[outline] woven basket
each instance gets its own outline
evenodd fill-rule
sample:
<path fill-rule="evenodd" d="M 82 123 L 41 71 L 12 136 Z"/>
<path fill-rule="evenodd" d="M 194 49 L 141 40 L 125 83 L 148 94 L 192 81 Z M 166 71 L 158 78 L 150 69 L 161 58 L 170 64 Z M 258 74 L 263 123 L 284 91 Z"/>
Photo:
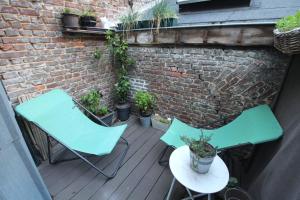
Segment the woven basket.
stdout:
<path fill-rule="evenodd" d="M 274 30 L 274 44 L 275 48 L 276 48 L 282 52 L 288 54 L 296 54 L 300 53 L 300 28 L 299 28 L 289 31 L 285 32 L 281 32 L 277 29 Z"/>

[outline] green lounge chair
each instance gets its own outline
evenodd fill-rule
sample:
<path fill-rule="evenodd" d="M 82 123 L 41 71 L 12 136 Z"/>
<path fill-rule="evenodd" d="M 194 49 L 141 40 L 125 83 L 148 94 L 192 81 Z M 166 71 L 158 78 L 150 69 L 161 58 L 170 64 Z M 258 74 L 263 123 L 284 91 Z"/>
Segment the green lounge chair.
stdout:
<path fill-rule="evenodd" d="M 18 115 L 33 123 L 47 134 L 48 146 L 49 163 L 52 164 L 59 162 L 70 160 L 74 160 L 75 158 L 56 161 L 52 161 L 51 156 L 50 140 L 49 136 L 50 136 L 68 149 L 85 162 L 89 164 L 100 173 L 109 178 L 113 178 L 119 169 L 129 147 L 128 143 L 122 136 L 127 126 L 128 125 L 124 125 L 113 127 L 107 127 L 96 124 L 82 113 L 79 107 L 84 110 L 107 126 L 107 125 L 87 110 L 80 104 L 63 91 L 58 89 L 56 89 L 32 99 L 17 106 L 15 110 Z M 99 156 L 105 155 L 111 153 L 120 138 L 125 142 L 126 146 L 114 171 L 110 174 L 105 173 L 94 165 L 86 158 L 81 153 Z"/>
<path fill-rule="evenodd" d="M 278 139 L 282 135 L 283 131 L 279 123 L 272 112 L 268 105 L 262 105 L 246 110 L 234 120 L 228 124 L 222 127 L 215 129 L 207 130 L 209 129 L 198 129 L 190 126 L 186 124 L 175 118 L 167 131 L 160 139 L 168 145 L 163 152 L 160 160 L 160 164 L 167 161 L 161 161 L 168 147 L 177 148 L 186 144 L 180 139 L 180 135 L 185 135 L 189 137 L 195 138 L 199 138 L 202 130 L 204 135 L 211 136 L 210 144 L 216 147 L 220 150 L 224 150 L 248 144 L 252 144 L 253 145 L 270 141 Z"/>

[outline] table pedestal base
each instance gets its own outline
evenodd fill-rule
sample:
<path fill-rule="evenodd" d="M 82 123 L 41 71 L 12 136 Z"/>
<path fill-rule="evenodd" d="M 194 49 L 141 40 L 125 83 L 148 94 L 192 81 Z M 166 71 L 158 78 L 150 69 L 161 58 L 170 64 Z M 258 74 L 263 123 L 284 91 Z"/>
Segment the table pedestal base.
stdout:
<path fill-rule="evenodd" d="M 181 200 L 194 200 L 196 198 L 201 197 L 206 195 L 208 196 L 208 200 L 211 200 L 211 194 L 202 194 L 192 195 L 191 191 L 187 188 L 185 187 L 189 196 L 189 197 L 184 198 Z M 174 176 L 169 190 L 168 193 L 166 200 L 169 200 L 174 186 L 176 180 Z"/>

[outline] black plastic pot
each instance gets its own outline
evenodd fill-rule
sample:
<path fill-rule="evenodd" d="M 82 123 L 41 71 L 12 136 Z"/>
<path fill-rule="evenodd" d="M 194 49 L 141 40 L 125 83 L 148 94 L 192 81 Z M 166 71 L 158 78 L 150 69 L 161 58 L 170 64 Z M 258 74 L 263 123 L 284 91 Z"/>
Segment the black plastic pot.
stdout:
<path fill-rule="evenodd" d="M 81 16 L 80 19 L 80 26 L 85 27 L 95 27 L 96 25 L 96 17 L 92 16 Z"/>
<path fill-rule="evenodd" d="M 63 19 L 62 17 L 63 27 L 68 28 L 76 29 L 79 28 L 79 15 L 73 14 L 71 14 L 63 13 Z"/>
<path fill-rule="evenodd" d="M 152 28 L 153 21 L 149 20 L 142 20 L 144 21 L 139 21 L 137 26 L 139 26 L 136 28 Z"/>
<path fill-rule="evenodd" d="M 252 200 L 252 199 L 248 193 L 244 190 L 240 188 L 236 187 L 238 188 L 232 188 L 228 189 L 225 193 L 225 197 L 224 195 L 225 200 Z"/>
<path fill-rule="evenodd" d="M 116 105 L 117 113 L 117 118 L 121 121 L 125 121 L 129 119 L 130 113 L 130 109 L 131 107 L 129 103 L 123 103 L 125 104 L 120 104 Z"/>
<path fill-rule="evenodd" d="M 175 25 L 176 25 L 177 19 L 175 18 L 165 18 L 167 19 L 162 19 L 160 25 L 162 27 L 171 27 Z"/>
<path fill-rule="evenodd" d="M 113 117 L 115 112 L 114 112 L 110 110 L 109 109 L 109 113 L 104 116 L 99 117 L 101 116 L 97 117 L 106 124 L 102 123 L 96 119 L 92 116 L 90 116 L 87 112 L 87 115 L 91 120 L 100 125 L 110 125 L 108 126 L 112 125 Z"/>

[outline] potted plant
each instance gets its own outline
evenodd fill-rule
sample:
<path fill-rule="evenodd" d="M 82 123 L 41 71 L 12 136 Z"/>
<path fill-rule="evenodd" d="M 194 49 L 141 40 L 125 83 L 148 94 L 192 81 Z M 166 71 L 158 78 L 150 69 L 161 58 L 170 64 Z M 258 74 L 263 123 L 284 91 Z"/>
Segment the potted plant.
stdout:
<path fill-rule="evenodd" d="M 129 118 L 130 114 L 130 110 L 131 106 L 128 100 L 128 96 L 130 91 L 131 85 L 128 76 L 128 67 L 133 66 L 134 64 L 134 60 L 130 57 L 129 56 L 127 50 L 128 50 L 128 46 L 127 42 L 122 39 L 119 35 L 112 32 L 112 31 L 108 30 L 105 35 L 107 41 L 107 45 L 113 55 L 113 64 L 117 66 L 117 82 L 114 89 L 117 103 L 116 107 L 117 109 L 117 113 L 118 119 L 122 121 L 126 121 Z"/>
<path fill-rule="evenodd" d="M 173 26 L 174 19 L 178 18 L 177 17 L 176 13 L 169 7 L 167 2 L 164 0 L 162 0 L 155 4 L 152 11 L 153 19 L 153 24 L 155 28 L 156 26 L 156 32 L 159 33 L 159 31 L 160 27 L 165 26 Z"/>
<path fill-rule="evenodd" d="M 96 16 L 94 12 L 90 9 L 89 10 L 85 10 L 80 17 L 80 25 L 83 27 L 95 27 L 96 25 Z"/>
<path fill-rule="evenodd" d="M 274 31 L 274 46 L 279 50 L 284 53 L 291 54 L 295 54 L 300 53 L 300 11 L 299 11 L 294 15 L 285 17 L 276 22 L 276 28 Z"/>
<path fill-rule="evenodd" d="M 100 104 L 100 100 L 102 96 L 102 95 L 99 91 L 93 90 L 91 90 L 91 91 L 81 97 L 80 101 L 84 107 L 96 116 L 107 125 L 111 125 L 112 123 L 114 112 L 110 111 L 107 107 L 108 106 L 103 106 Z M 87 116 L 92 120 L 97 123 L 101 125 L 104 125 L 101 123 L 93 117 L 91 116 L 87 113 Z"/>
<path fill-rule="evenodd" d="M 151 117 L 151 121 L 152 127 L 163 131 L 166 131 L 169 127 L 171 123 L 171 118 L 168 118 L 166 119 L 162 117 L 158 114 L 156 114 Z"/>
<path fill-rule="evenodd" d="M 137 28 L 139 16 L 139 13 L 132 10 L 131 9 L 128 13 L 122 16 L 121 15 L 120 22 L 122 23 L 118 24 L 118 28 L 124 31 L 129 31 L 133 29 Z"/>
<path fill-rule="evenodd" d="M 139 109 L 140 113 L 140 121 L 143 127 L 147 128 L 150 127 L 151 117 L 156 101 L 154 96 L 148 92 L 146 91 L 137 91 L 134 97 L 135 104 L 138 109 Z"/>
<path fill-rule="evenodd" d="M 193 138 L 190 138 L 186 136 L 181 136 L 181 140 L 185 142 L 189 147 L 190 151 L 190 165 L 193 170 L 198 173 L 203 174 L 208 172 L 211 165 L 216 155 L 217 151 L 217 149 L 212 146 L 212 145 L 207 142 L 212 138 L 208 136 L 204 136 L 202 131 L 199 139 L 197 140 Z"/>
<path fill-rule="evenodd" d="M 69 8 L 64 8 L 63 13 L 63 19 L 62 17 L 63 26 L 66 28 L 70 28 L 75 29 L 79 28 L 79 15 L 74 11 L 73 11 Z"/>

